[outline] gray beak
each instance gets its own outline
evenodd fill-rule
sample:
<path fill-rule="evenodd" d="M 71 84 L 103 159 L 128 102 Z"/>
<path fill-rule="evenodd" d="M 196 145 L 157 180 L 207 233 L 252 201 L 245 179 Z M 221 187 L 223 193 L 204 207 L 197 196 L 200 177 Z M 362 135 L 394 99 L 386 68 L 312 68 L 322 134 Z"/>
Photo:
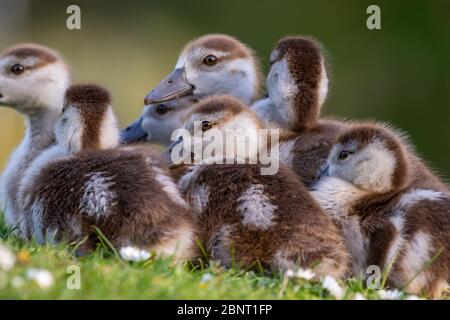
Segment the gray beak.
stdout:
<path fill-rule="evenodd" d="M 142 117 L 139 118 L 139 119 L 135 121 L 129 126 L 125 129 L 121 131 L 120 136 L 120 141 L 122 144 L 126 144 L 141 141 L 145 141 L 147 138 L 147 134 L 142 128 Z"/>
<path fill-rule="evenodd" d="M 329 175 L 329 165 L 327 165 L 321 172 L 317 178 L 313 181 L 309 187 L 310 192 L 311 191 L 314 191 L 316 188 L 317 184 L 322 178 L 330 176 Z"/>
<path fill-rule="evenodd" d="M 181 135 L 178 139 L 169 144 L 163 152 L 161 156 L 162 160 L 168 165 L 173 164 L 173 162 L 171 156 L 172 151 L 176 145 L 177 145 L 183 142 L 183 138 Z"/>
<path fill-rule="evenodd" d="M 329 165 L 327 165 L 326 168 L 324 168 L 320 174 L 319 178 L 324 177 L 330 176 L 329 175 Z"/>
<path fill-rule="evenodd" d="M 163 80 L 146 96 L 144 101 L 146 105 L 164 102 L 179 98 L 193 93 L 194 86 L 189 83 L 186 79 L 185 69 L 183 68 L 181 69 L 175 69 Z"/>
<path fill-rule="evenodd" d="M 175 146 L 182 142 L 183 142 L 183 136 L 181 136 L 176 140 L 174 141 L 166 147 L 165 151 L 167 151 L 171 152 Z"/>

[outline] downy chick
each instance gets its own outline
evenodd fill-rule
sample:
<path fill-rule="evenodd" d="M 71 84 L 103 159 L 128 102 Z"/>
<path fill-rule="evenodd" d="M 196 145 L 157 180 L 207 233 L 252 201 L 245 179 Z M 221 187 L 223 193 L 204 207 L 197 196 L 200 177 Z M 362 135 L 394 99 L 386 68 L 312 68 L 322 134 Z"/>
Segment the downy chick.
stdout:
<path fill-rule="evenodd" d="M 40 244 L 52 240 L 83 241 L 80 248 L 82 254 L 94 250 L 98 242 L 97 227 L 117 248 L 136 247 L 142 250 L 154 252 L 158 255 L 173 256 L 178 259 L 192 258 L 195 254 L 195 226 L 189 205 L 185 202 L 165 168 L 161 166 L 158 159 L 147 146 L 123 147 L 117 148 L 119 138 L 116 121 L 110 102 L 109 92 L 99 87 L 90 85 L 70 86 L 65 96 L 64 112 L 55 126 L 57 144 L 46 151 L 32 163 L 25 176 L 19 192 L 24 204 L 20 230 L 26 238 L 34 237 Z"/>
<path fill-rule="evenodd" d="M 362 253 L 365 258 L 363 267 L 377 265 L 382 270 L 389 270 L 388 284 L 415 294 L 425 294 L 432 297 L 439 297 L 448 285 L 450 273 L 450 195 L 439 190 L 424 188 L 418 185 L 413 174 L 414 166 L 410 159 L 411 147 L 404 136 L 383 125 L 366 123 L 357 125 L 343 134 L 333 148 L 327 161 L 328 165 L 314 187 L 313 195 L 330 215 L 342 225 L 350 225 L 348 221 L 352 221 L 353 233 L 363 235 L 359 239 L 346 237 L 348 248 L 360 248 L 352 252 L 353 256 Z M 355 226 L 354 221 L 358 222 L 360 230 Z"/>

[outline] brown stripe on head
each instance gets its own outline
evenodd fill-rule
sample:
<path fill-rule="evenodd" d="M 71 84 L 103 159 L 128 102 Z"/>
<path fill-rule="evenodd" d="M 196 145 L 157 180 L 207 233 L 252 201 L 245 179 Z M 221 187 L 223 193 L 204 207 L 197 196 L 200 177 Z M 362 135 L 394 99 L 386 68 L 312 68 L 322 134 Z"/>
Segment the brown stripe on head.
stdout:
<path fill-rule="evenodd" d="M 35 61 L 31 64 L 24 66 L 30 69 L 36 69 L 58 61 L 62 61 L 59 53 L 47 47 L 38 44 L 28 43 L 23 43 L 12 46 L 4 50 L 0 55 L 0 59 L 10 57 L 18 61 L 14 63 L 19 63 L 27 59 L 34 59 Z"/>
<path fill-rule="evenodd" d="M 64 112 L 67 108 L 72 107 L 76 109 L 79 115 L 83 125 L 82 144 L 82 149 L 93 149 L 100 148 L 100 142 L 102 124 L 111 103 L 111 98 L 109 92 L 105 89 L 99 86 L 93 85 L 72 85 L 66 92 L 64 106 Z"/>
<path fill-rule="evenodd" d="M 298 124 L 296 129 L 306 129 L 315 124 L 320 114 L 320 111 L 324 98 L 320 96 L 320 88 L 322 80 L 326 78 L 325 62 L 320 43 L 313 38 L 301 36 L 289 36 L 280 40 L 275 47 L 272 54 L 270 63 L 272 64 L 286 58 L 290 75 L 298 88 L 298 92 L 295 98 L 294 106 Z"/>
<path fill-rule="evenodd" d="M 393 189 L 397 190 L 404 187 L 410 182 L 412 177 L 411 166 L 408 154 L 407 146 L 408 144 L 405 135 L 383 124 L 365 122 L 363 123 L 355 124 L 347 131 L 339 137 L 338 142 L 342 145 L 353 143 L 357 145 L 357 151 L 363 149 L 373 143 L 380 143 L 395 156 L 396 163 L 393 175 L 392 184 Z"/>
<path fill-rule="evenodd" d="M 190 42 L 183 48 L 182 53 L 185 53 L 200 47 L 201 47 L 231 54 L 226 59 L 249 58 L 253 57 L 252 51 L 244 44 L 235 38 L 228 35 L 222 34 L 208 34 L 210 35 L 205 35 Z"/>
<path fill-rule="evenodd" d="M 91 104 L 100 105 L 98 104 L 105 105 L 109 105 L 111 102 L 110 94 L 107 90 L 101 87 L 96 85 L 92 85 L 88 84 L 89 85 L 73 85 L 67 89 L 65 96 L 65 103 L 68 104 L 84 103 Z"/>
<path fill-rule="evenodd" d="M 231 36 L 224 34 L 209 34 L 200 37 L 192 41 L 188 42 L 182 50 L 180 56 L 184 55 L 188 55 L 196 50 L 201 50 L 207 52 L 208 50 L 223 53 L 223 56 L 218 56 L 219 60 L 226 61 L 231 61 L 237 59 L 247 59 L 252 63 L 256 78 L 254 85 L 254 92 L 253 101 L 259 97 L 261 93 L 261 82 L 263 78 L 261 67 L 254 51 L 241 41 Z"/>

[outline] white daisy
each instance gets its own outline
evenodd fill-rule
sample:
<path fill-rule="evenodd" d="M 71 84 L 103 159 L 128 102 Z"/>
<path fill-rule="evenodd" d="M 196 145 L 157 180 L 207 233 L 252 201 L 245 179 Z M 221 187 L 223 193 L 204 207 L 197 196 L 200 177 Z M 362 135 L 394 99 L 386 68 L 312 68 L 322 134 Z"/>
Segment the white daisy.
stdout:
<path fill-rule="evenodd" d="M 316 275 L 312 270 L 308 269 L 304 269 L 300 268 L 300 270 L 299 268 L 295 274 L 296 277 L 302 279 L 308 280 L 308 281 L 314 278 Z"/>
<path fill-rule="evenodd" d="M 205 283 L 211 281 L 213 277 L 212 276 L 210 273 L 205 273 L 200 280 L 200 283 Z"/>
<path fill-rule="evenodd" d="M 401 298 L 403 293 L 396 289 L 394 290 L 387 290 L 381 289 L 383 290 L 378 290 L 377 292 L 381 299 L 386 300 L 397 300 Z"/>
<path fill-rule="evenodd" d="M 334 277 L 330 276 L 326 276 L 322 281 L 322 285 L 325 289 L 329 291 L 331 295 L 335 297 L 337 299 L 342 299 L 344 296 L 345 292 L 343 288 L 342 288 Z"/>
<path fill-rule="evenodd" d="M 406 300 L 424 300 L 424 299 L 415 295 L 408 295 L 406 298 Z"/>
<path fill-rule="evenodd" d="M 134 247 L 130 246 L 126 246 L 128 247 L 122 247 L 120 250 L 120 255 L 124 260 L 129 261 L 133 261 L 135 262 L 148 260 L 151 256 L 151 253 L 147 251 Z"/>
<path fill-rule="evenodd" d="M 27 278 L 31 280 L 34 280 L 42 289 L 46 289 L 50 287 L 54 284 L 54 278 L 52 274 L 52 273 L 47 270 L 41 269 L 29 269 L 27 273 Z"/>
<path fill-rule="evenodd" d="M 7 271 L 11 270 L 14 266 L 16 261 L 16 258 L 14 254 L 5 246 L 0 244 L 0 269 Z"/>
<path fill-rule="evenodd" d="M 285 276 L 289 278 L 293 277 L 295 273 L 294 272 L 294 271 L 290 269 L 286 271 Z"/>
<path fill-rule="evenodd" d="M 364 295 L 360 293 L 356 293 L 353 299 L 354 300 L 367 300 L 365 296 Z"/>

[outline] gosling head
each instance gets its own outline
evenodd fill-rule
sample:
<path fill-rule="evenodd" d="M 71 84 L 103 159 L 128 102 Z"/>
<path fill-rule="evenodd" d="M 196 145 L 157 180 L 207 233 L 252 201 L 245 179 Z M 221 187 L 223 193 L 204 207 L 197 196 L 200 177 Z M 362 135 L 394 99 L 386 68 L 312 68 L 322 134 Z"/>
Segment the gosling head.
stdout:
<path fill-rule="evenodd" d="M 196 100 L 186 97 L 179 99 L 145 106 L 141 117 L 135 121 L 120 133 L 122 143 L 130 143 L 142 141 L 149 141 L 165 145 L 169 145 L 171 135 L 174 129 L 181 127 L 184 123 L 186 116 L 190 111 L 190 107 L 195 104 Z"/>
<path fill-rule="evenodd" d="M 337 143 L 333 147 L 327 162 L 327 167 L 322 174 L 337 177 L 349 182 L 363 190 L 376 193 L 382 193 L 394 191 L 406 186 L 410 178 L 409 161 L 406 154 L 405 147 L 405 143 L 402 139 L 402 136 L 381 125 L 369 124 L 361 124 L 350 129 L 339 138 Z"/>
<path fill-rule="evenodd" d="M 115 115 L 111 106 L 111 101 L 109 92 L 103 88 L 95 85 L 73 85 L 66 91 L 64 104 L 63 113 L 55 125 L 55 132 L 57 141 L 60 146 L 72 154 L 82 150 L 93 149 L 104 149 L 113 148 L 118 146 L 119 132 Z"/>
<path fill-rule="evenodd" d="M 234 96 L 214 96 L 201 100 L 194 108 L 187 118 L 184 132 L 188 137 L 181 135 L 165 150 L 170 154 L 177 145 L 182 145 L 184 150 L 189 150 L 194 151 L 199 149 L 203 150 L 203 160 L 210 157 L 215 159 L 234 158 L 246 159 L 252 157 L 256 159 L 258 150 L 258 130 L 262 129 L 262 124 L 258 117 L 250 108 L 235 97 Z M 221 154 L 208 155 L 207 150 L 212 151 L 212 142 L 216 151 L 220 150 Z M 245 151 L 242 155 L 238 152 L 240 147 Z M 227 155 L 227 150 L 233 152 Z"/>
<path fill-rule="evenodd" d="M 279 108 L 279 112 L 284 122 L 288 124 L 291 129 L 298 130 L 307 129 L 316 124 L 318 118 L 320 114 L 320 109 L 326 98 L 328 89 L 328 79 L 320 44 L 312 38 L 304 37 L 286 37 L 279 41 L 272 52 L 269 60 L 270 70 L 266 80 L 266 84 L 268 95 L 274 104 Z"/>
<path fill-rule="evenodd" d="M 225 133 L 228 130 L 239 130 L 243 129 L 256 131 L 262 128 L 261 122 L 257 116 L 249 107 L 239 100 L 232 96 L 222 95 L 218 95 L 207 98 L 199 102 L 188 117 L 185 126 L 188 131 L 193 134 L 195 129 L 198 129 L 202 131 L 204 135 L 207 135 L 211 129 L 215 129 Z"/>
<path fill-rule="evenodd" d="M 169 101 L 182 97 L 190 97 L 198 100 L 211 95 L 226 94 L 237 97 L 248 104 L 258 97 L 260 83 L 260 70 L 253 52 L 244 44 L 231 36 L 220 34 L 212 34 L 203 36 L 187 44 L 182 51 L 176 64 L 175 69 L 148 94 L 145 99 L 146 105 Z"/>
<path fill-rule="evenodd" d="M 53 50 L 37 44 L 20 44 L 15 46 L 8 48 L 0 54 L 0 105 L 8 106 L 13 108 L 24 115 L 31 115 L 37 112 L 49 109 L 60 112 L 63 101 L 64 93 L 70 83 L 70 76 L 68 68 L 58 53 Z"/>

